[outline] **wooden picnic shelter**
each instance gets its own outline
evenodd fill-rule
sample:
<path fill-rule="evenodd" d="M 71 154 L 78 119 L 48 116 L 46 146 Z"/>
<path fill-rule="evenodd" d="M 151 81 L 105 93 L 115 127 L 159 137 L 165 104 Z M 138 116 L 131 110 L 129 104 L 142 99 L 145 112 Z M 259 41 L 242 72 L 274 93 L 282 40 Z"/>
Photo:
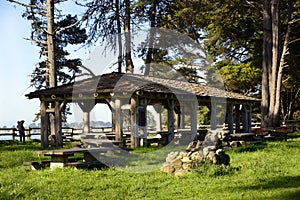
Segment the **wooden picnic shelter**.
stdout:
<path fill-rule="evenodd" d="M 200 84 L 192 83 L 178 79 L 170 79 L 133 74 L 115 73 L 109 73 L 63 85 L 52 88 L 39 90 L 26 95 L 29 99 L 40 98 L 41 134 L 41 142 L 42 148 L 48 147 L 48 136 L 55 133 L 55 145 L 58 147 L 62 146 L 62 111 L 67 103 L 77 103 L 83 112 L 83 134 L 90 134 L 90 113 L 94 106 L 100 103 L 108 105 L 112 113 L 112 123 L 117 141 L 122 141 L 122 120 L 123 122 L 122 110 L 127 109 L 130 116 L 131 132 L 131 145 L 137 147 L 140 145 L 140 138 L 147 138 L 147 114 L 146 110 L 148 105 L 160 105 L 168 110 L 168 132 L 173 138 L 175 129 L 185 129 L 186 115 L 189 115 L 190 133 L 196 134 L 198 126 L 197 121 L 198 106 L 202 105 L 206 106 L 210 109 L 211 117 L 210 129 L 215 130 L 218 124 L 227 121 L 229 133 L 238 132 L 249 132 L 251 127 L 252 109 L 252 105 L 259 102 L 258 99 Z M 226 116 L 217 114 L 221 108 L 226 110 Z M 54 126 L 50 127 L 49 118 L 54 116 Z M 160 106 L 156 106 L 158 110 Z"/>

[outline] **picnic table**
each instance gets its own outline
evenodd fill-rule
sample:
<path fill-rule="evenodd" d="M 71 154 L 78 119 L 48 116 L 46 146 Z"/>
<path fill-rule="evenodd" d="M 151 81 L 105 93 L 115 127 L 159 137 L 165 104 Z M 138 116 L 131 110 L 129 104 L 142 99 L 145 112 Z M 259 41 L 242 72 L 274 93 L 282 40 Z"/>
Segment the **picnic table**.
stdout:
<path fill-rule="evenodd" d="M 278 127 L 280 128 L 270 129 L 269 128 L 269 132 L 276 136 L 279 135 L 281 137 L 283 136 L 285 141 L 287 141 L 287 136 L 288 134 L 293 132 L 293 130 L 289 127 Z"/>
<path fill-rule="evenodd" d="M 50 164 L 50 168 L 52 169 L 57 168 L 61 168 L 66 166 L 81 167 L 86 167 L 100 165 L 104 165 L 96 158 L 94 156 L 95 153 L 105 153 L 111 149 L 109 148 L 70 148 L 72 149 L 50 150 L 45 150 L 35 151 L 34 154 L 48 156 L 46 157 L 50 157 L 50 160 L 44 161 L 40 163 L 36 161 L 25 162 L 22 164 L 27 165 L 31 165 L 32 169 L 36 169 L 38 168 L 38 164 L 45 163 Z M 76 153 L 77 155 L 78 156 L 74 157 Z"/>
<path fill-rule="evenodd" d="M 253 140 L 253 137 L 257 134 L 253 133 L 234 133 L 236 134 L 231 134 L 230 136 L 233 141 L 239 140 L 248 141 L 249 141 L 249 142 Z"/>

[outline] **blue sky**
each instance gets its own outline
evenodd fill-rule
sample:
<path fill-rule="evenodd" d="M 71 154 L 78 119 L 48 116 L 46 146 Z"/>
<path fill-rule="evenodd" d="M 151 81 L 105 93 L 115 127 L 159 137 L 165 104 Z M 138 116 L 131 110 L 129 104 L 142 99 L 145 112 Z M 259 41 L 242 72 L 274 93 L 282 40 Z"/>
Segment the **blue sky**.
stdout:
<path fill-rule="evenodd" d="M 39 108 L 39 100 L 28 100 L 24 95 L 34 89 L 27 89 L 30 84 L 30 80 L 29 76 L 33 70 L 35 65 L 38 61 L 39 54 L 38 53 L 38 48 L 34 46 L 31 42 L 24 39 L 26 37 L 30 36 L 30 26 L 28 22 L 21 17 L 22 8 L 14 5 L 3 0 L 0 0 L 0 25 L 1 29 L 0 44 L 0 90 L 1 94 L 0 103 L 0 127 L 5 125 L 8 126 L 15 125 L 17 120 L 24 119 L 28 125 L 34 118 L 34 114 L 38 112 Z"/>

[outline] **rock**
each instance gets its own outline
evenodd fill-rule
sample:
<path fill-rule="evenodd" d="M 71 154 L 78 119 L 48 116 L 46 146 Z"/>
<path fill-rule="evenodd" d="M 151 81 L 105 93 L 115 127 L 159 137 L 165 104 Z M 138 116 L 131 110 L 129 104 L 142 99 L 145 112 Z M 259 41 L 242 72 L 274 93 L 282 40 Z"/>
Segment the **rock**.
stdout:
<path fill-rule="evenodd" d="M 171 163 L 175 169 L 177 169 L 181 168 L 182 165 L 181 158 L 177 158 Z"/>
<path fill-rule="evenodd" d="M 203 155 L 206 156 L 210 153 L 209 152 L 216 150 L 215 149 L 215 147 L 213 146 L 206 146 L 208 147 L 204 147 L 203 150 Z"/>
<path fill-rule="evenodd" d="M 182 165 L 182 169 L 185 170 L 187 170 L 191 168 L 191 164 L 189 163 L 183 163 Z"/>
<path fill-rule="evenodd" d="M 184 157 L 180 160 L 184 163 L 191 163 L 192 162 L 190 158 L 191 157 Z"/>
<path fill-rule="evenodd" d="M 199 162 L 201 162 L 202 158 L 203 157 L 201 157 L 199 152 L 195 152 L 190 156 L 192 161 Z"/>
<path fill-rule="evenodd" d="M 202 141 L 198 140 L 195 148 L 196 150 L 200 150 L 202 143 Z"/>
<path fill-rule="evenodd" d="M 230 156 L 226 155 L 222 145 L 227 145 L 226 141 L 222 143 L 222 138 L 224 139 L 226 135 L 221 131 L 215 130 L 213 131 L 209 131 L 205 138 L 205 141 L 199 141 L 201 140 L 191 142 L 188 146 L 188 148 L 180 152 L 172 152 L 167 155 L 166 161 L 161 170 L 169 174 L 173 174 L 177 176 L 181 176 L 187 172 L 191 169 L 196 167 L 207 161 L 215 164 L 220 164 L 229 165 L 230 161 Z M 236 142 L 230 145 L 240 145 Z"/>
<path fill-rule="evenodd" d="M 188 172 L 188 170 L 176 170 L 174 173 L 175 176 L 181 176 Z"/>
<path fill-rule="evenodd" d="M 208 153 L 207 157 L 213 164 L 217 164 L 217 160 L 215 152 L 209 152 L 209 155 Z"/>
<path fill-rule="evenodd" d="M 175 169 L 172 165 L 168 165 L 163 167 L 162 166 L 161 171 L 162 171 L 166 173 L 171 174 L 175 171 Z"/>

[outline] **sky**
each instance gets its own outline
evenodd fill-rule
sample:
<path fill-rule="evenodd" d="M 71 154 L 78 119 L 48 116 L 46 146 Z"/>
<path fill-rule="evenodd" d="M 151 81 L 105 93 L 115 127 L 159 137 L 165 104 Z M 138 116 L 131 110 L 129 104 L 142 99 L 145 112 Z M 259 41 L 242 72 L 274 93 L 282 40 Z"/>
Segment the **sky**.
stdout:
<path fill-rule="evenodd" d="M 30 78 L 29 76 L 33 70 L 35 65 L 38 62 L 39 52 L 38 48 L 34 46 L 31 42 L 24 39 L 30 35 L 30 26 L 28 22 L 21 17 L 21 13 L 22 9 L 18 6 L 15 6 L 7 1 L 1 0 L 0 3 L 0 25 L 1 29 L 0 34 L 0 92 L 1 96 L 0 101 L 0 127 L 16 125 L 16 121 L 22 119 L 29 123 L 35 118 L 34 114 L 38 112 L 39 108 L 39 100 L 28 100 L 24 95 L 34 90 L 33 88 L 29 89 L 30 82 Z"/>
<path fill-rule="evenodd" d="M 24 95 L 36 90 L 30 86 L 30 76 L 39 60 L 39 48 L 35 46 L 32 42 L 24 39 L 30 37 L 30 23 L 21 16 L 24 10 L 21 6 L 15 5 L 4 0 L 0 0 L 0 25 L 1 29 L 0 34 L 0 92 L 1 96 L 0 101 L 0 127 L 6 126 L 9 127 L 16 126 L 16 122 L 21 119 L 25 120 L 25 126 L 29 126 L 35 117 L 35 114 L 39 112 L 39 107 L 40 103 L 38 99 L 32 99 L 30 100 Z M 96 108 L 95 113 L 91 113 L 92 120 L 110 121 L 110 115 L 107 106 L 104 108 Z M 83 61 L 87 59 L 91 50 L 81 48 L 81 51 L 77 51 L 71 50 L 70 53 L 76 57 L 80 57 Z M 76 105 L 72 105 L 72 110 L 77 114 L 69 117 L 68 122 L 81 121 L 81 111 Z M 103 110 L 97 113 L 97 109 Z"/>

